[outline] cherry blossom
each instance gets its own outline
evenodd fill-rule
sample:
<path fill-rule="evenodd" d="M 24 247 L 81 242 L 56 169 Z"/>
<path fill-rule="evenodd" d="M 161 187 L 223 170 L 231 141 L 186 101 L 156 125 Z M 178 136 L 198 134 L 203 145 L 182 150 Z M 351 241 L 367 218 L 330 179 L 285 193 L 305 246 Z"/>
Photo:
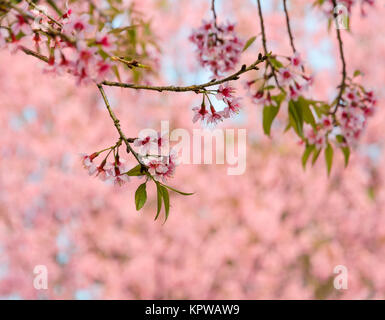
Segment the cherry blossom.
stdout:
<path fill-rule="evenodd" d="M 235 88 L 232 87 L 228 84 L 224 85 L 220 85 L 217 92 L 216 97 L 219 100 L 230 100 L 234 97 L 233 94 L 235 92 Z"/>
<path fill-rule="evenodd" d="M 213 21 L 206 22 L 204 20 L 202 26 L 193 32 L 189 39 L 196 45 L 197 51 L 197 55 L 200 63 L 203 67 L 207 67 L 212 71 L 215 76 L 220 76 L 234 69 L 235 65 L 239 62 L 242 49 L 244 45 L 244 41 L 239 38 L 235 31 L 235 25 L 231 24 L 224 24 L 218 25 Z"/>
<path fill-rule="evenodd" d="M 93 161 L 98 155 L 97 153 L 93 153 L 92 155 L 88 155 L 84 154 L 81 155 L 82 159 L 82 163 L 84 167 L 88 172 L 89 175 L 94 175 L 97 171 L 97 167 Z"/>
<path fill-rule="evenodd" d="M 192 109 L 194 113 L 193 120 L 192 118 L 193 123 L 196 123 L 198 121 L 202 121 L 202 122 L 206 120 L 208 115 L 208 112 L 206 108 L 204 103 L 199 107 L 195 107 Z"/>

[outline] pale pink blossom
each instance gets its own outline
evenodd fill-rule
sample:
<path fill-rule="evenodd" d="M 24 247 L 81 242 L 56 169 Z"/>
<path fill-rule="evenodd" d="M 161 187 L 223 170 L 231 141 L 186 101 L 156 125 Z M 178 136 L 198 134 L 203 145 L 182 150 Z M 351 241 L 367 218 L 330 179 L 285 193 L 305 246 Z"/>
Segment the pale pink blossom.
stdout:
<path fill-rule="evenodd" d="M 235 88 L 234 88 L 227 83 L 228 84 L 222 85 L 220 85 L 217 92 L 216 97 L 218 100 L 222 100 L 226 99 L 226 100 L 234 98 L 233 93 L 235 93 Z"/>

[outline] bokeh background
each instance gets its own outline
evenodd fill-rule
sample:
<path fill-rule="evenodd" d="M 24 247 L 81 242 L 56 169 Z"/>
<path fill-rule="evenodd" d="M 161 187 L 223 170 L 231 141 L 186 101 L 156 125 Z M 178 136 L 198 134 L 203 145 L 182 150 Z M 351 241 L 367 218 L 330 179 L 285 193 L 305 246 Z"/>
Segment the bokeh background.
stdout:
<path fill-rule="evenodd" d="M 344 170 L 342 155 L 338 153 L 329 179 L 322 161 L 304 171 L 301 164 L 303 148 L 292 133 L 283 134 L 285 115 L 275 124 L 271 139 L 263 135 L 260 106 L 251 104 L 247 98 L 243 99 L 243 112 L 220 128 L 247 128 L 247 170 L 243 176 L 227 176 L 225 165 L 181 165 L 170 184 L 183 190 L 197 193 L 187 198 L 173 193 L 170 218 L 165 225 L 153 219 L 156 209 L 156 191 L 150 188 L 148 202 L 141 213 L 135 211 L 134 192 L 140 181 L 135 180 L 120 189 L 89 177 L 81 165 L 79 152 L 91 153 L 113 144 L 118 137 L 95 86 L 78 87 L 71 77 L 54 77 L 42 73 L 42 63 L 20 53 L 13 55 L 4 50 L 0 52 L 0 297 L 6 299 L 335 299 L 383 299 L 385 294 L 385 207 L 384 109 L 385 51 L 384 24 L 385 6 L 380 0 L 362 17 L 358 6 L 352 11 L 351 32 L 343 32 L 349 73 L 359 68 L 365 75 L 360 81 L 375 90 L 379 98 L 378 109 L 357 149 L 353 153 L 349 167 Z M 199 27 L 202 18 L 210 18 L 209 0 L 141 0 L 136 2 L 137 8 L 150 18 L 162 50 L 159 60 L 159 76 L 155 83 L 189 84 L 207 80 L 211 76 L 198 66 L 188 37 L 193 27 Z M 297 46 L 317 79 L 311 94 L 314 98 L 333 100 L 340 78 L 340 65 L 334 28 L 327 32 L 327 19 L 322 11 L 311 7 L 311 1 L 292 0 L 290 10 Z M 142 127 L 160 129 L 160 120 L 169 120 L 172 128 L 193 129 L 191 108 L 200 103 L 199 97 L 190 93 L 153 93 L 107 88 L 107 93 L 127 135 L 135 136 Z M 245 40 L 260 33 L 256 3 L 248 0 L 217 1 L 219 21 L 237 21 L 237 29 Z M 269 49 L 283 55 L 291 55 L 281 1 L 263 1 Z M 48 290 L 36 290 L 33 286 L 33 270 L 36 265 L 46 265 L 48 270 Z M 348 290 L 336 290 L 333 286 L 334 268 L 343 264 L 348 270 Z M 262 49 L 259 38 L 242 57 L 242 63 L 251 63 Z"/>

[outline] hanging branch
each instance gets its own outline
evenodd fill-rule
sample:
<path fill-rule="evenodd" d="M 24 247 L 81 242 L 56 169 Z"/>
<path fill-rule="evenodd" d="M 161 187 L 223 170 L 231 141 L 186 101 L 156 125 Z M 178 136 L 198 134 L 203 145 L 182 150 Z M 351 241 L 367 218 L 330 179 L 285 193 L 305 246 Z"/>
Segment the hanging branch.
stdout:
<path fill-rule="evenodd" d="M 289 13 L 288 14 L 287 4 L 287 0 L 283 0 L 283 5 L 286 18 L 286 22 L 288 34 L 289 34 L 290 42 L 293 52 L 294 53 L 296 53 L 297 52 L 295 47 L 293 34 L 291 29 Z"/>
<path fill-rule="evenodd" d="M 127 148 L 127 152 L 131 152 L 132 153 L 139 164 L 143 165 L 138 155 L 133 149 L 130 144 L 131 142 L 132 144 L 133 140 L 126 137 L 123 132 L 120 125 L 120 121 L 116 116 L 112 110 L 105 92 L 101 84 L 97 84 L 97 86 L 102 96 L 104 102 L 111 118 L 112 119 L 121 139 L 122 139 L 125 144 Z"/>
<path fill-rule="evenodd" d="M 341 101 L 346 85 L 347 72 L 346 69 L 346 60 L 345 60 L 343 44 L 342 37 L 340 29 L 336 27 L 337 39 L 338 39 L 339 47 L 340 57 L 342 64 L 342 78 L 341 83 L 339 87 L 339 91 L 338 95 L 336 99 L 336 106 L 334 110 L 334 111 L 330 114 L 335 115 L 341 105 Z M 334 8 L 335 6 L 336 8 L 337 4 L 336 0 L 332 0 Z M 336 18 L 338 14 L 336 12 L 333 17 Z"/>
<path fill-rule="evenodd" d="M 262 43 L 264 51 L 265 56 L 267 56 L 268 55 L 267 44 L 265 28 L 263 15 L 262 11 L 261 4 L 260 0 L 257 0 L 259 17 L 261 29 L 262 37 Z M 283 92 L 284 92 L 284 90 L 280 85 L 277 76 L 275 72 L 275 68 L 268 59 L 266 61 L 267 65 L 271 67 L 272 71 L 272 75 L 279 89 Z"/>
<path fill-rule="evenodd" d="M 215 28 L 218 29 L 217 24 L 217 16 L 215 8 L 215 0 L 212 0 L 211 5 L 211 10 L 213 14 L 214 24 Z"/>
<path fill-rule="evenodd" d="M 293 31 L 292 33 L 290 19 L 287 6 L 287 0 L 283 0 L 283 4 L 286 20 L 287 29 L 290 41 L 290 43 L 293 53 L 296 54 L 297 52 L 294 41 Z M 301 70 L 302 68 L 302 72 L 305 72 L 305 69 L 303 65 L 302 64 Z"/>

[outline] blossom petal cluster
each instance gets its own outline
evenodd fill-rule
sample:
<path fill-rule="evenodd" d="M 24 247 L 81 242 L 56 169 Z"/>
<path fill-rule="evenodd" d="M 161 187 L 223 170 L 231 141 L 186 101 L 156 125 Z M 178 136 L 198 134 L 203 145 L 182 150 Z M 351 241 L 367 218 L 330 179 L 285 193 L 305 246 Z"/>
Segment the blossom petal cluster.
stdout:
<path fill-rule="evenodd" d="M 15 52 L 27 45 L 33 45 L 38 52 L 45 53 L 48 58 L 48 65 L 43 71 L 60 75 L 64 73 L 69 73 L 76 77 L 78 84 L 102 81 L 111 74 L 112 68 L 112 63 L 109 59 L 115 49 L 115 37 L 108 33 L 107 29 L 98 31 L 96 27 L 90 23 L 92 17 L 88 14 L 76 15 L 69 9 L 61 16 L 53 18 L 54 22 L 46 17 L 54 15 L 49 12 L 44 13 L 42 9 L 38 8 L 30 11 L 28 4 L 24 2 L 15 9 L 11 9 L 9 16 L 9 25 L 0 27 L 0 48 L 9 46 L 12 52 Z M 31 18 L 35 19 L 32 24 Z"/>
<path fill-rule="evenodd" d="M 200 121 L 205 123 L 208 125 L 214 125 L 239 113 L 241 107 L 240 102 L 241 98 L 234 96 L 236 89 L 227 83 L 224 85 L 220 85 L 215 96 L 217 100 L 224 102 L 225 108 L 221 111 L 217 111 L 209 99 L 210 108 L 207 110 L 205 102 L 203 101 L 200 107 L 195 107 L 192 109 L 194 113 L 193 119 L 193 123 Z"/>
<path fill-rule="evenodd" d="M 215 77 L 219 77 L 235 68 L 236 64 L 239 62 L 241 53 L 244 46 L 244 41 L 240 39 L 240 38 L 235 31 L 235 25 L 230 23 L 226 24 L 218 24 L 214 21 L 203 21 L 202 26 L 195 30 L 190 37 L 190 41 L 195 44 L 197 52 L 198 59 L 201 66 L 209 68 Z"/>

